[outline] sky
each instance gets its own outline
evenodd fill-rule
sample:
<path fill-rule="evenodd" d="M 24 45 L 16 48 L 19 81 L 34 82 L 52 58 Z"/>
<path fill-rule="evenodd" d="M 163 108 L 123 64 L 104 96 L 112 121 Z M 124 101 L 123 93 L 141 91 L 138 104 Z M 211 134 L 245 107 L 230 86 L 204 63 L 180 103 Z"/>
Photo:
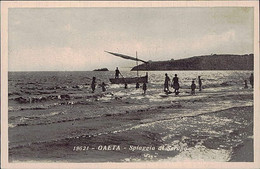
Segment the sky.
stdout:
<path fill-rule="evenodd" d="M 164 8 L 157 7 L 153 8 L 15 8 L 9 9 L 8 18 L 8 66 L 9 71 L 87 71 L 99 68 L 107 68 L 112 71 L 116 67 L 127 70 L 136 65 L 135 61 L 127 60 L 113 56 L 104 52 L 105 50 L 134 56 L 138 52 L 138 58 L 148 61 L 148 60 L 157 61 L 161 60 L 180 59 L 194 56 L 216 54 L 246 54 L 253 53 L 253 30 L 254 26 L 253 17 L 253 8 L 241 7 L 218 7 L 214 8 L 204 7 L 197 8 L 185 7 L 174 7 Z"/>

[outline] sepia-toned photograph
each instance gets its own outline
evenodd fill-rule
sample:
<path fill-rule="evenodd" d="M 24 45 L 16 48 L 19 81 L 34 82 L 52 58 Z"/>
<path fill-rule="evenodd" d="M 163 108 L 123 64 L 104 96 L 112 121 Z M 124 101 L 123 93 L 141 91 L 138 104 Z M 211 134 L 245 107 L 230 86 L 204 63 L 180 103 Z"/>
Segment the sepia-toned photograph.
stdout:
<path fill-rule="evenodd" d="M 259 58 L 255 45 L 255 9 L 251 6 L 186 6 L 133 6 L 103 6 L 57 7 L 49 5 L 42 7 L 37 6 L 8 8 L 8 51 L 7 62 L 8 96 L 7 100 L 8 112 L 8 163 L 19 163 L 45 162 L 52 163 L 95 163 L 110 162 L 121 163 L 156 162 L 254 162 L 254 115 L 254 103 L 255 79 L 259 79 L 255 61 Z"/>

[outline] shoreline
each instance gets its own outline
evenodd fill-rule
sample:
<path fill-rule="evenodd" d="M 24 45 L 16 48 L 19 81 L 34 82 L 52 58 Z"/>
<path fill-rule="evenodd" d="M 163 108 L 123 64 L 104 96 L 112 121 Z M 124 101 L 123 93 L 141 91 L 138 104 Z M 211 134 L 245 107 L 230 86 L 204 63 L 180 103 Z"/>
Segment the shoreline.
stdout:
<path fill-rule="evenodd" d="M 61 155 L 61 154 L 69 156 L 65 160 L 72 162 L 107 162 L 111 161 L 118 162 L 122 162 L 122 157 L 126 158 L 132 156 L 141 155 L 140 152 L 127 152 L 121 151 L 117 152 L 113 151 L 90 151 L 86 154 L 82 152 L 76 153 L 71 150 L 73 146 L 80 145 L 90 145 L 94 146 L 111 144 L 112 145 L 121 145 L 128 146 L 129 144 L 134 145 L 146 145 L 145 142 L 143 143 L 137 140 L 133 140 L 131 136 L 137 135 L 139 137 L 137 133 L 144 130 L 141 128 L 137 128 L 133 130 L 127 130 L 123 132 L 113 132 L 109 134 L 98 135 L 95 137 L 88 138 L 87 136 L 84 136 L 72 138 L 68 138 L 52 142 L 32 144 L 28 146 L 18 147 L 20 148 L 9 149 L 10 155 L 9 157 L 11 161 L 29 161 L 33 160 L 37 161 L 48 160 L 53 160 L 53 158 Z M 232 148 L 233 152 L 231 157 L 230 162 L 235 162 L 242 161 L 246 158 L 246 154 L 242 154 L 246 147 L 248 153 L 253 148 L 252 141 L 248 141 L 248 135 L 245 140 L 241 141 L 244 143 L 235 146 Z M 238 111 L 245 112 L 249 112 L 254 107 L 250 106 L 248 107 L 228 109 L 212 113 L 211 112 L 209 116 L 215 114 L 218 116 L 222 116 L 231 118 L 232 114 Z M 161 144 L 165 144 L 167 141 L 162 142 L 162 137 L 159 133 L 163 131 L 159 127 L 161 123 L 166 123 L 177 120 L 170 120 L 169 118 L 168 122 L 160 122 L 157 124 L 155 123 L 154 127 L 155 131 L 153 133 L 145 131 L 151 134 L 156 138 L 152 143 L 152 145 L 160 146 Z M 222 141 L 215 143 L 213 136 L 212 141 L 209 140 L 203 143 L 203 145 L 210 149 L 214 150 Z M 235 132 L 242 131 L 250 135 L 254 132 L 250 131 L 253 126 L 251 122 L 251 125 L 239 131 L 235 130 L 228 135 L 232 136 L 232 134 L 236 136 L 240 134 Z M 190 132 L 187 131 L 181 131 L 185 133 L 178 135 L 176 135 L 173 140 L 177 140 L 182 139 Z M 167 159 L 166 156 L 170 157 L 178 155 L 178 152 L 172 151 L 173 152 L 165 156 L 165 152 L 160 152 L 163 158 Z M 183 142 L 193 147 L 199 140 L 189 140 L 189 139 Z M 194 117 L 185 117 L 191 120 L 195 118 L 201 118 L 198 116 L 205 116 L 205 114 Z M 127 140 L 127 143 L 121 143 L 122 140 Z M 48 155 L 48 151 L 52 151 L 52 155 Z M 151 161 L 143 157 L 142 157 L 144 161 Z M 105 159 L 99 158 L 103 156 L 107 158 Z M 245 161 L 253 161 L 250 158 Z M 136 161 L 133 159 L 129 159 L 131 163 L 131 161 Z M 138 124 L 141 126 L 147 124 Z M 198 129 L 202 126 L 199 124 Z M 197 136 L 202 138 L 205 136 Z M 146 140 L 148 139 L 146 138 L 142 136 Z M 58 160 L 59 158 L 55 159 Z"/>

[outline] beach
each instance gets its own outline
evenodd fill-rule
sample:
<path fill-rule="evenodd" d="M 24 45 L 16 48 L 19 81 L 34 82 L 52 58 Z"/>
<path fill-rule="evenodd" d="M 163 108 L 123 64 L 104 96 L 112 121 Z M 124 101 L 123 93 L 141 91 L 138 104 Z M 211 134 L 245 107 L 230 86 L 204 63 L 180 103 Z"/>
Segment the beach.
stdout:
<path fill-rule="evenodd" d="M 209 161 L 226 162 L 253 161 L 253 121 L 254 117 L 253 104 L 253 91 L 251 87 L 244 89 L 244 79 L 248 78 L 252 71 L 180 71 L 168 72 L 171 79 L 176 72 L 179 76 L 181 89 L 178 96 L 171 94 L 167 95 L 163 92 L 164 72 L 149 72 L 148 90 L 144 96 L 142 89 L 135 89 L 135 85 L 128 85 L 128 90 L 122 85 L 109 84 L 108 78 L 114 77 L 114 72 L 33 72 L 21 73 L 13 72 L 9 73 L 8 107 L 9 111 L 9 162 L 44 161 L 51 162 L 107 162 L 176 161 Z M 90 83 L 93 76 L 97 77 L 98 84 L 105 82 L 107 86 L 107 91 L 103 93 L 98 85 L 95 93 L 91 93 Z M 193 79 L 196 84 L 198 75 L 202 77 L 203 88 L 200 93 L 197 87 L 195 96 L 190 94 L 190 86 Z M 134 76 L 135 72 L 123 72 L 125 76 Z"/>

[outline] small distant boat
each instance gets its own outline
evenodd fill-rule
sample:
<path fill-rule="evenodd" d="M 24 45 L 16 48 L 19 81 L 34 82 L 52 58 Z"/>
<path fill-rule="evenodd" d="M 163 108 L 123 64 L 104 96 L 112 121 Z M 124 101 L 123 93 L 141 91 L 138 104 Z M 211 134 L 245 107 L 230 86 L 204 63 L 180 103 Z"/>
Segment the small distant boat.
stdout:
<path fill-rule="evenodd" d="M 139 84 L 144 83 L 148 83 L 148 74 L 147 72 L 145 76 L 139 76 L 138 73 L 138 69 L 137 72 L 137 77 L 123 77 L 124 76 L 120 73 L 122 77 L 122 78 L 111 78 L 109 79 L 112 84 L 126 84 L 141 83 Z M 137 58 L 137 51 L 136 54 L 136 58 L 134 57 L 122 54 L 116 53 L 105 51 L 106 52 L 112 55 L 126 59 L 133 60 L 137 62 L 137 66 L 138 65 L 138 61 L 145 62 L 143 63 L 148 63 L 148 62 Z"/>
<path fill-rule="evenodd" d="M 109 79 L 112 84 L 126 84 L 141 83 L 139 84 L 144 83 L 148 83 L 148 75 L 139 77 L 125 78 L 111 78 Z"/>
<path fill-rule="evenodd" d="M 106 68 L 102 68 L 100 69 L 96 69 L 92 71 L 110 71 Z"/>

